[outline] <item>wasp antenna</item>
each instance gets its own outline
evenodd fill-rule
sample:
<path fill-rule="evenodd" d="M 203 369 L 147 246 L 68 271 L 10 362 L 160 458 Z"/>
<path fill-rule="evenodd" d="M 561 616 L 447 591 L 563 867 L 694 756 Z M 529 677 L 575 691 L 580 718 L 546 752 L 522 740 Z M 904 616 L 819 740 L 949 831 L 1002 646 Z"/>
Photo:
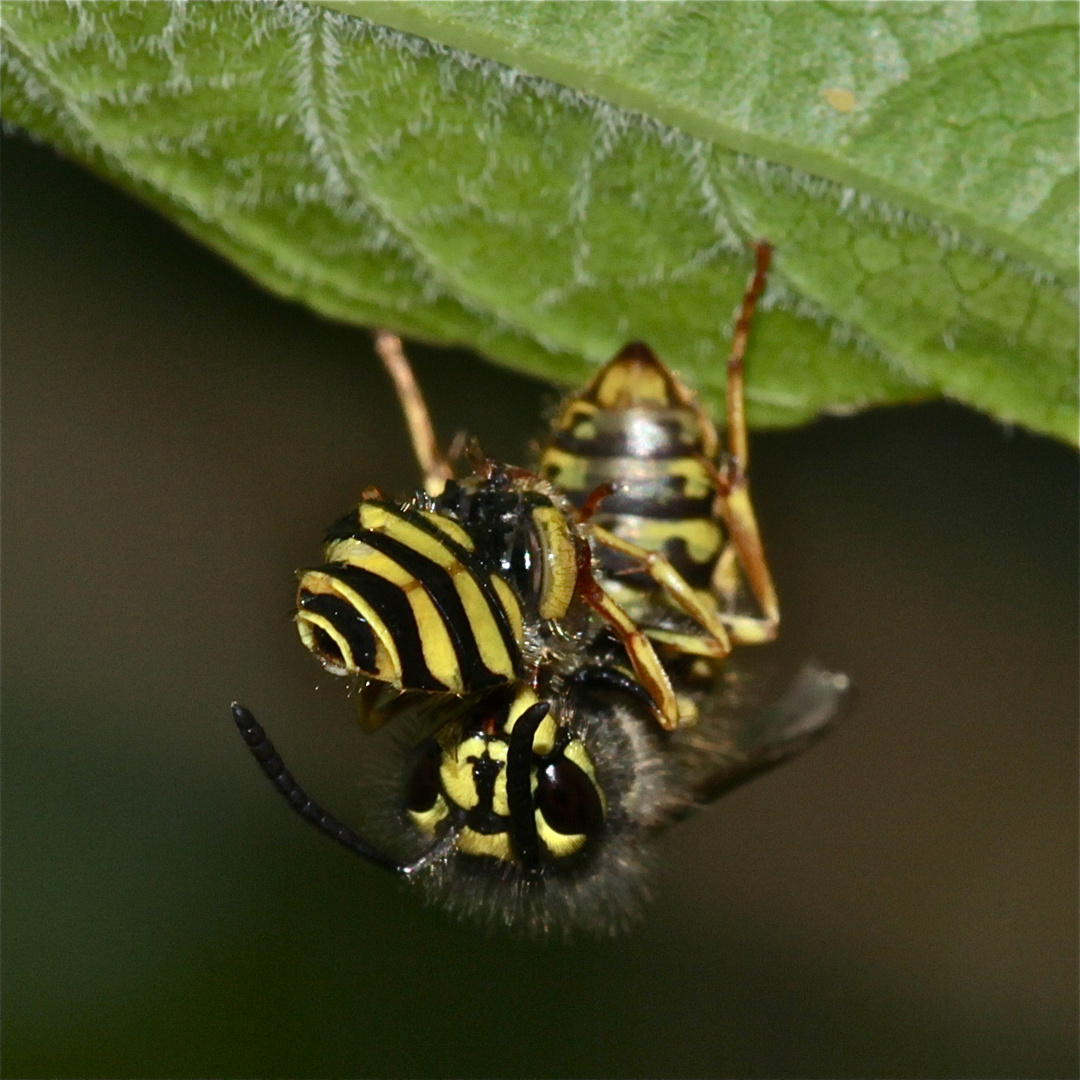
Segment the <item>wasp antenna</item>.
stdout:
<path fill-rule="evenodd" d="M 298 815 L 325 834 L 355 854 L 383 868 L 399 873 L 409 873 L 417 867 L 390 856 L 353 831 L 324 809 L 309 796 L 288 770 L 265 731 L 249 710 L 235 702 L 231 705 L 234 720 L 248 748 L 265 775 Z M 422 859 L 429 862 L 430 855 Z"/>
<path fill-rule="evenodd" d="M 527 709 L 516 721 L 511 733 L 506 766 L 507 801 L 509 806 L 511 833 L 515 851 L 525 873 L 533 877 L 540 872 L 540 849 L 531 788 L 531 768 L 533 740 L 539 726 L 550 710 L 549 702 L 537 702 Z"/>

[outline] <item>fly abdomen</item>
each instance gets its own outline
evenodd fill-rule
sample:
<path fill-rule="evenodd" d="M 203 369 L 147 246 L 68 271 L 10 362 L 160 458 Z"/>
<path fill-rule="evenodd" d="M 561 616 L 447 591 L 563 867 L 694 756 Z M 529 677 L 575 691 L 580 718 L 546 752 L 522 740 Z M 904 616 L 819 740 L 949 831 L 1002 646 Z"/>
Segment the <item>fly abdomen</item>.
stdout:
<path fill-rule="evenodd" d="M 470 537 L 451 519 L 369 499 L 329 530 L 324 565 L 300 572 L 296 620 L 301 639 L 332 674 L 365 676 L 401 689 L 463 694 L 509 681 L 521 675 L 522 615 L 514 591 L 472 554 Z"/>

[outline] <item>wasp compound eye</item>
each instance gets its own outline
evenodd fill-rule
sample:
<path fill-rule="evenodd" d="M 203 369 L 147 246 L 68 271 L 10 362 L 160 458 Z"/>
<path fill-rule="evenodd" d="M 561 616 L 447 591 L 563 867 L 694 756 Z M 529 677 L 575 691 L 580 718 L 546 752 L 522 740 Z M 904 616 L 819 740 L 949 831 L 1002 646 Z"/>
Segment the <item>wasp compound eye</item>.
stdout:
<path fill-rule="evenodd" d="M 559 834 L 593 836 L 603 828 L 604 812 L 597 786 L 583 769 L 567 758 L 561 758 L 545 766 L 537 773 L 536 804 L 549 827 Z"/>

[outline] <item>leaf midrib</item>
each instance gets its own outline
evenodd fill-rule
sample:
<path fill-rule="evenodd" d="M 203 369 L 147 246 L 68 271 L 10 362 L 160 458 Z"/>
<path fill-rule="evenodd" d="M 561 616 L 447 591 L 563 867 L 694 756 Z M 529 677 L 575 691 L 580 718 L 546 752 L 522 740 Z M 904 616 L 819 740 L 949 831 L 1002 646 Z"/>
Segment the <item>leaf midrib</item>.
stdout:
<path fill-rule="evenodd" d="M 896 206 L 960 230 L 1068 284 L 1080 284 L 1080 270 L 1074 262 L 1058 263 L 1049 253 L 962 210 L 937 203 L 811 147 L 789 145 L 732 128 L 689 106 L 659 103 L 651 93 L 621 81 L 616 75 L 588 73 L 538 48 L 512 45 L 473 26 L 465 30 L 432 20 L 407 4 L 384 0 L 308 0 L 313 4 L 355 17 L 360 16 L 409 34 L 414 34 L 608 101 L 612 104 L 737 152 L 751 155 L 851 187 Z M 985 35 L 982 42 L 1002 42 L 1073 27 L 1072 21 L 1055 21 L 1027 28 Z M 963 54 L 963 48 L 946 51 L 927 63 L 913 67 L 912 71 L 927 72 L 949 59 Z M 1039 118 L 1042 123 L 1074 114 L 1075 110 L 1068 110 L 1053 118 Z M 887 90 L 875 100 L 881 101 L 889 95 Z"/>

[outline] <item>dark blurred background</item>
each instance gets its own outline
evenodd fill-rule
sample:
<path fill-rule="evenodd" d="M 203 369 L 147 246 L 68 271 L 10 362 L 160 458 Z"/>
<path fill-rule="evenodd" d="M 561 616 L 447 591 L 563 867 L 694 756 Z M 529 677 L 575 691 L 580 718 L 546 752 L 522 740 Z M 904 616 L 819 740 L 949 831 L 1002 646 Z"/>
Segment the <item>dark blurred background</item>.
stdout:
<path fill-rule="evenodd" d="M 862 697 L 842 727 L 803 758 L 734 794 L 669 835 L 656 903 L 637 932 L 620 941 L 530 944 L 489 937 L 424 906 L 407 889 L 328 843 L 292 816 L 253 766 L 232 727 L 227 703 L 238 697 L 265 720 L 306 785 L 348 819 L 363 742 L 341 685 L 317 672 L 289 624 L 293 568 L 316 560 L 322 531 L 370 483 L 400 494 L 417 481 L 402 420 L 364 331 L 328 323 L 266 294 L 156 216 L 45 149 L 8 137 L 2 142 L 3 401 L 2 1066 L 5 1077 L 480 1076 L 1072 1077 L 1077 1075 L 1078 462 L 1074 451 L 946 404 L 880 411 L 753 438 L 754 490 L 783 605 L 784 628 L 773 659 L 781 671 L 811 655 L 854 676 Z M 411 349 L 443 440 L 465 427 L 496 457 L 522 462 L 558 392 L 459 352 Z"/>

